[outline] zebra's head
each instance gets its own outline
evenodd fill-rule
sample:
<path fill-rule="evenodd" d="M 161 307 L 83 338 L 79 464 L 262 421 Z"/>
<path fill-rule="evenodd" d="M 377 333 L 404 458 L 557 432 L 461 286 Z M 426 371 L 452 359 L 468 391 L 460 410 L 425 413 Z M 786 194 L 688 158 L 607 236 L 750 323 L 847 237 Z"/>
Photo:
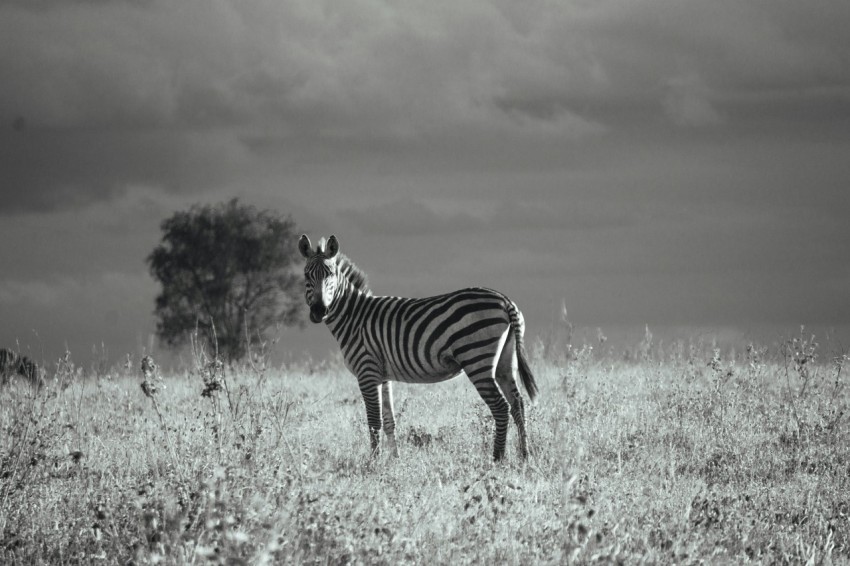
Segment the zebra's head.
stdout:
<path fill-rule="evenodd" d="M 333 301 L 338 285 L 338 271 L 336 258 L 339 251 L 339 244 L 335 236 L 331 235 L 326 244 L 323 238 L 313 251 L 308 235 L 302 235 L 299 241 L 299 250 L 302 256 L 307 259 L 304 272 L 305 273 L 306 301 L 310 311 L 309 319 L 314 323 L 319 323 L 324 320 Z"/>

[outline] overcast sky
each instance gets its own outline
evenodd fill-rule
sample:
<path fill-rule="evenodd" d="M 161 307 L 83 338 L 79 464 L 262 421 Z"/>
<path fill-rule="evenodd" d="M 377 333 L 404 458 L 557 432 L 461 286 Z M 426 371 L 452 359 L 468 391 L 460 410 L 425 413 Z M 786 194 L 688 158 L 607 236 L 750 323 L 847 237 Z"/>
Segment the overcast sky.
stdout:
<path fill-rule="evenodd" d="M 143 261 L 159 240 L 161 221 L 178 209 L 233 198 L 287 213 L 314 239 L 334 233 L 380 294 L 424 296 L 475 284 L 498 288 L 514 298 L 525 313 L 531 334 L 551 328 L 563 299 L 575 324 L 589 327 L 682 326 L 740 330 L 801 324 L 846 327 L 850 320 L 850 1 L 752 0 L 377 1 L 181 0 L 0 0 L 0 342 L 51 360 L 67 345 L 80 361 L 103 343 L 114 360 L 149 347 L 156 286 Z M 285 332 L 277 350 L 325 354 L 335 346 L 326 328 Z"/>

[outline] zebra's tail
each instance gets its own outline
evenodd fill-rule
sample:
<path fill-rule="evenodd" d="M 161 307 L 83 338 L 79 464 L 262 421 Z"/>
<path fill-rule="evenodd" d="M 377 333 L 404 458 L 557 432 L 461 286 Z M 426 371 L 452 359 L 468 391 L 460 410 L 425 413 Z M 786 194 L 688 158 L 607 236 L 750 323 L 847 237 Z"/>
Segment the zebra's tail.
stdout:
<path fill-rule="evenodd" d="M 531 400 L 534 400 L 538 392 L 538 387 L 529 366 L 525 350 L 523 338 L 525 329 L 524 318 L 516 305 L 512 301 L 508 301 L 508 308 L 511 327 L 515 334 L 516 351 L 518 362 L 518 367 L 521 380 Z"/>

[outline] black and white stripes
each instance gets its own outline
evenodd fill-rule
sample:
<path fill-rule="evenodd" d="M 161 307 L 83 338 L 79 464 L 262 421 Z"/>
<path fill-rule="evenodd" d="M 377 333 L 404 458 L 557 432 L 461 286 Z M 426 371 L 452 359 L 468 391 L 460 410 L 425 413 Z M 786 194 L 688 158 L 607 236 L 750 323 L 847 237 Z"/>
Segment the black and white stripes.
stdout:
<path fill-rule="evenodd" d="M 528 455 L 524 405 L 516 380 L 517 373 L 531 399 L 537 394 L 537 387 L 528 365 L 523 346 L 524 324 L 521 312 L 511 300 L 499 292 L 483 288 L 470 288 L 438 296 L 421 299 L 375 296 L 369 291 L 365 275 L 342 253 L 334 235 L 313 250 L 307 235 L 302 235 L 298 248 L 305 259 L 306 299 L 313 323 L 325 322 L 339 343 L 347 367 L 356 376 L 365 402 L 372 450 L 378 452 L 382 427 L 393 453 L 397 454 L 394 432 L 395 426 L 390 382 L 435 383 L 449 379 L 464 371 L 492 412 L 496 425 L 493 456 L 497 461 L 504 456 L 508 421 L 511 416 L 517 425 L 522 458 Z"/>

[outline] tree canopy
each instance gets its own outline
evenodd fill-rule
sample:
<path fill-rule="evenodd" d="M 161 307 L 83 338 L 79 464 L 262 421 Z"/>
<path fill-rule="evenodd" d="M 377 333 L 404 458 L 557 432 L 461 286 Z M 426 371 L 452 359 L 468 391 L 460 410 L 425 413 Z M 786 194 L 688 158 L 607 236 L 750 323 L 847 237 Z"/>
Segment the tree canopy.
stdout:
<path fill-rule="evenodd" d="M 161 223 L 163 238 L 147 259 L 151 274 L 163 287 L 156 299 L 157 336 L 169 346 L 184 345 L 196 327 L 209 348 L 214 348 L 229 361 L 241 359 L 247 352 L 247 348 L 267 339 L 266 333 L 277 325 L 303 325 L 300 297 L 300 278 L 295 268 L 300 259 L 296 251 L 297 230 L 292 219 L 233 200 L 215 205 L 197 205 L 186 211 L 179 211 Z"/>

